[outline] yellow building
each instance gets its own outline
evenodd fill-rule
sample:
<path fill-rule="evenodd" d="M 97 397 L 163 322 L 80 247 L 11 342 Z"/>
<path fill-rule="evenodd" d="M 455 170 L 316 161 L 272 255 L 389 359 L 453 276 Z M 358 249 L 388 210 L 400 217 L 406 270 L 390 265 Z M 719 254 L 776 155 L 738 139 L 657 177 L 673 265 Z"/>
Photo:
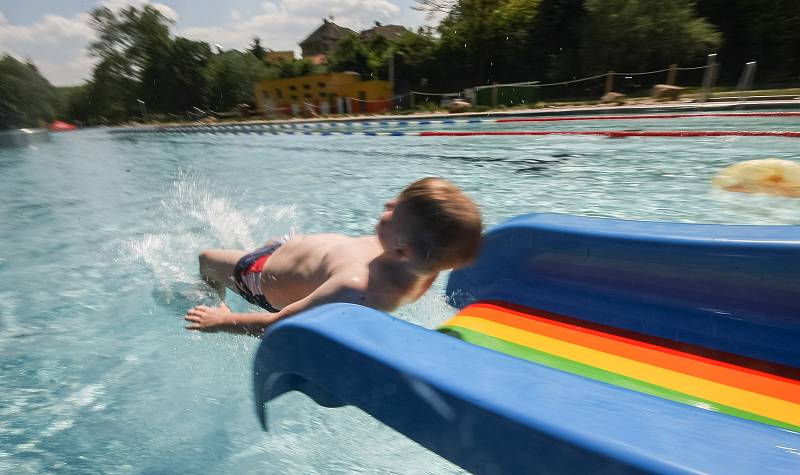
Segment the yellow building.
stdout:
<path fill-rule="evenodd" d="M 362 81 L 355 72 L 338 72 L 260 81 L 254 84 L 254 89 L 257 109 L 266 112 L 278 111 L 290 115 L 304 114 L 312 111 L 316 114 L 379 112 L 387 112 L 393 105 L 393 92 L 390 82 L 377 80 Z"/>

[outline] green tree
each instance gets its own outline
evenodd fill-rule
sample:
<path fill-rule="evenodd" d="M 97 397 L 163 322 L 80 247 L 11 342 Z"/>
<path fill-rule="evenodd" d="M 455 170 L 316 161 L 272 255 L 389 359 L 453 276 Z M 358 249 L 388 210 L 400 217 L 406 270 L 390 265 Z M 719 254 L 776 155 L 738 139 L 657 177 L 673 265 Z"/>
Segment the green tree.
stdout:
<path fill-rule="evenodd" d="M 328 55 L 327 62 L 331 71 L 350 71 L 357 72 L 363 80 L 373 79 L 375 72 L 373 67 L 376 63 L 373 53 L 365 42 L 358 36 L 354 34 L 348 34 L 338 42 L 334 50 Z"/>
<path fill-rule="evenodd" d="M 138 115 L 137 101 L 139 88 L 139 83 L 132 77 L 130 62 L 120 53 L 113 55 L 107 55 L 95 68 L 90 81 L 86 88 L 86 95 L 77 94 L 73 97 L 73 101 L 84 100 L 89 103 L 81 105 L 73 103 L 70 108 L 74 111 L 80 111 L 84 114 L 75 117 L 88 124 L 109 124 L 123 122 L 134 116 Z"/>
<path fill-rule="evenodd" d="M 582 62 L 585 74 L 601 73 L 608 70 L 625 71 L 643 71 L 662 68 L 672 63 L 685 64 L 696 64 L 704 59 L 707 53 L 715 52 L 721 43 L 721 36 L 710 23 L 697 14 L 694 0 L 585 0 L 586 13 L 582 43 Z"/>
<path fill-rule="evenodd" d="M 59 102 L 59 97 L 54 87 L 41 75 L 36 67 L 30 62 L 23 63 L 8 55 L 3 55 L 0 59 L 0 130 L 13 128 L 41 126 L 55 118 Z"/>
<path fill-rule="evenodd" d="M 529 39 L 530 44 L 528 57 L 532 63 L 534 73 L 532 77 L 541 78 L 546 78 L 547 82 L 562 80 L 570 77 L 580 71 L 580 57 L 581 35 L 585 13 L 584 6 L 584 0 L 542 0 L 539 6 L 535 23 Z"/>
<path fill-rule="evenodd" d="M 203 107 L 206 103 L 206 76 L 204 70 L 211 56 L 211 51 L 207 43 L 194 41 L 179 37 L 169 42 L 163 51 L 154 52 L 149 63 L 144 68 L 139 89 L 140 95 L 153 110 L 170 113 L 182 113 L 194 107 Z"/>
<path fill-rule="evenodd" d="M 91 11 L 90 15 L 92 25 L 98 35 L 98 39 L 90 45 L 90 52 L 101 60 L 122 54 L 126 61 L 130 61 L 129 71 L 134 79 L 141 79 L 142 72 L 169 47 L 171 41 L 169 31 L 172 22 L 151 5 L 146 5 L 141 9 L 132 7 L 125 8 L 116 13 L 105 7 L 98 7 Z"/>
<path fill-rule="evenodd" d="M 254 83 L 258 80 L 277 77 L 278 71 L 269 69 L 263 61 L 258 59 L 249 52 L 241 52 L 233 50 L 214 55 L 210 59 L 204 71 L 207 83 L 207 97 L 209 106 L 218 111 L 228 111 L 238 104 L 243 103 L 254 104 Z"/>
<path fill-rule="evenodd" d="M 792 81 L 800 78 L 800 2 L 793 0 L 738 0 L 734 2 L 726 0 L 697 0 L 698 12 L 705 17 L 721 31 L 725 40 L 719 53 L 719 59 L 722 63 L 721 76 L 731 82 L 736 81 L 741 73 L 744 62 L 758 61 L 758 79 L 777 81 Z"/>
<path fill-rule="evenodd" d="M 531 51 L 530 35 L 535 23 L 540 0 L 460 0 L 443 20 L 437 28 L 441 38 L 437 54 L 437 60 L 444 68 L 463 80 L 458 82 L 458 87 L 523 79 L 530 68 L 529 58 Z"/>
<path fill-rule="evenodd" d="M 252 54 L 258 59 L 263 60 L 267 53 L 267 51 L 261 44 L 261 39 L 257 36 L 253 38 L 252 42 L 248 51 Z"/>

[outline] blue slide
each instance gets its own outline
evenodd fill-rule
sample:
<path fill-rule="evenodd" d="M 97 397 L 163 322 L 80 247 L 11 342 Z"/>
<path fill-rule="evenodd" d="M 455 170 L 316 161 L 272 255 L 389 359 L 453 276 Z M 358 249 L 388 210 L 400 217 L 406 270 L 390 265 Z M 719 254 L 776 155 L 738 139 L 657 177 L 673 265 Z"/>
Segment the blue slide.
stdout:
<path fill-rule="evenodd" d="M 326 407 L 353 405 L 472 473 L 800 473 L 800 226 L 731 226 L 638 222 L 546 214 L 519 216 L 488 231 L 478 263 L 451 274 L 447 291 L 457 314 L 438 331 L 427 330 L 378 311 L 351 304 L 327 304 L 272 326 L 265 336 L 255 360 L 254 387 L 258 416 L 267 428 L 267 402 L 289 391 L 301 391 Z"/>

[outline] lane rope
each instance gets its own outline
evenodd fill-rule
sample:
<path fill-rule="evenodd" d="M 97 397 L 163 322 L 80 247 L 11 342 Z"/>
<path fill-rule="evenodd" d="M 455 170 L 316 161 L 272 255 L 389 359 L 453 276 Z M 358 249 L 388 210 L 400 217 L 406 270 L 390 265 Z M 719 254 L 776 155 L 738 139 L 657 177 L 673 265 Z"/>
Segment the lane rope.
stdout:
<path fill-rule="evenodd" d="M 407 131 L 397 130 L 387 131 L 365 130 L 301 130 L 274 128 L 262 125 L 246 125 L 248 126 L 204 127 L 195 126 L 185 127 L 177 127 L 126 129 L 110 131 L 115 134 L 148 135 L 226 134 L 291 135 L 349 135 L 382 136 L 460 137 L 475 136 L 543 136 L 554 135 L 569 136 L 573 135 L 582 136 L 602 136 L 614 138 L 635 137 L 773 137 L 800 138 L 800 131 L 709 131 L 687 130 L 663 131 L 626 130 L 620 131 L 477 131 Z"/>

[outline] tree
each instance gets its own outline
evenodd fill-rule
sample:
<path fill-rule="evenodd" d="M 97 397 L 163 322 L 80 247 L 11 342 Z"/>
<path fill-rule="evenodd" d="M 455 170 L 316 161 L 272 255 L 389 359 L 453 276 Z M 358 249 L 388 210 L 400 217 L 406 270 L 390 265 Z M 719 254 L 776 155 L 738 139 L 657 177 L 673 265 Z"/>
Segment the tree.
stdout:
<path fill-rule="evenodd" d="M 719 53 L 719 59 L 723 64 L 721 75 L 729 81 L 737 80 L 746 61 L 758 61 L 758 77 L 776 81 L 790 81 L 800 78 L 800 3 L 795 0 L 740 0 L 733 2 L 722 0 L 698 0 L 697 5 L 699 13 L 705 17 L 721 31 L 725 40 Z"/>
<path fill-rule="evenodd" d="M 254 104 L 254 90 L 253 86 L 256 81 L 269 78 L 277 77 L 278 71 L 270 70 L 264 62 L 258 59 L 249 52 L 245 53 L 233 50 L 214 55 L 209 60 L 204 72 L 207 83 L 207 98 L 209 106 L 214 110 L 225 111 L 232 109 L 236 105 L 242 103 Z"/>
<path fill-rule="evenodd" d="M 609 70 L 624 71 L 645 71 L 649 69 L 659 69 L 673 63 L 684 64 L 696 64 L 704 59 L 708 53 L 715 52 L 721 43 L 721 36 L 708 21 L 698 16 L 694 0 L 672 0 L 667 2 L 660 0 L 585 0 L 586 13 L 582 44 L 582 62 L 585 74 L 601 73 Z"/>
<path fill-rule="evenodd" d="M 98 35 L 98 39 L 90 45 L 90 51 L 93 56 L 103 59 L 121 54 L 130 63 L 129 70 L 133 79 L 141 79 L 141 74 L 164 50 L 168 48 L 171 41 L 169 31 L 172 22 L 151 5 L 145 5 L 141 10 L 131 6 L 115 13 L 106 7 L 98 7 L 91 11 L 90 15 L 92 25 Z"/>
<path fill-rule="evenodd" d="M 255 56 L 258 60 L 263 60 L 267 53 L 266 49 L 262 47 L 260 38 L 256 36 L 253 39 L 249 50 L 248 51 Z"/>
<path fill-rule="evenodd" d="M 581 36 L 585 13 L 584 6 L 584 0 L 542 0 L 539 6 L 535 23 L 530 38 L 530 59 L 535 69 L 534 77 L 543 77 L 549 81 L 558 81 L 570 77 L 580 71 L 580 58 Z"/>
<path fill-rule="evenodd" d="M 8 55 L 3 55 L 0 59 L 0 130 L 24 127 L 39 127 L 55 118 L 59 101 L 55 88 L 41 75 L 36 67 L 30 62 L 23 63 Z"/>
<path fill-rule="evenodd" d="M 357 72 L 363 80 L 373 79 L 376 71 L 371 67 L 375 62 L 372 52 L 364 41 L 357 35 L 350 33 L 340 40 L 327 59 L 328 66 L 333 71 L 350 71 Z"/>
<path fill-rule="evenodd" d="M 211 50 L 207 43 L 194 41 L 179 37 L 170 41 L 163 51 L 154 52 L 151 58 L 151 62 L 146 65 L 142 73 L 142 81 L 139 89 L 141 96 L 153 110 L 171 113 L 182 113 L 194 107 L 205 107 L 206 81 L 205 68 L 211 56 Z"/>

